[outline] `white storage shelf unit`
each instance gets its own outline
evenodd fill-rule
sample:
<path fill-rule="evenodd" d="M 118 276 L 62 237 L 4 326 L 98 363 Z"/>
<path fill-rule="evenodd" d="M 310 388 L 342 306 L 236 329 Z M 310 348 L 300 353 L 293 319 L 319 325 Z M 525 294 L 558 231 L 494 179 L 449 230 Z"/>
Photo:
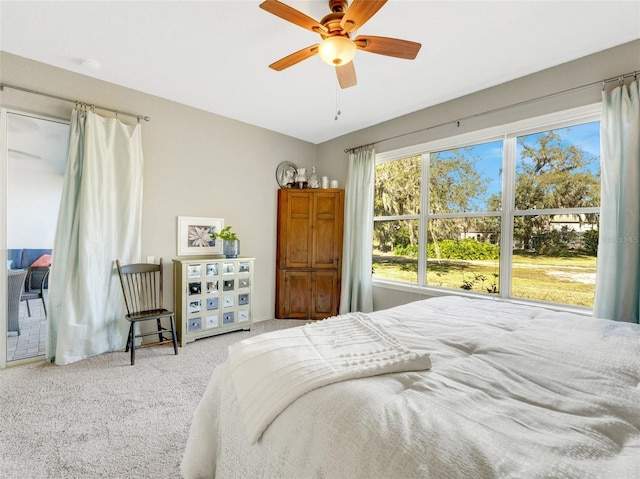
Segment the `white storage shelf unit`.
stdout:
<path fill-rule="evenodd" d="M 251 303 L 252 298 L 254 258 L 245 257 L 229 258 L 222 256 L 200 256 L 202 257 L 174 258 L 174 299 L 178 340 L 181 348 L 188 343 L 200 338 L 241 329 L 249 330 L 252 324 Z"/>

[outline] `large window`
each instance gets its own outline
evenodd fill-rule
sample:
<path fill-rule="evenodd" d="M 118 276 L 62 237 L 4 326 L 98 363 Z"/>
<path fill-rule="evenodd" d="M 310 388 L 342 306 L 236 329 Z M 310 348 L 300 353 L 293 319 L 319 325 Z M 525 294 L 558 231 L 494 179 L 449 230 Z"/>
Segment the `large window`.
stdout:
<path fill-rule="evenodd" d="M 481 294 L 592 307 L 594 296 L 600 195 L 599 122 L 595 108 L 555 115 L 550 119 L 539 119 L 468 135 L 377 156 L 374 210 L 373 279 L 415 286 L 464 290 Z"/>

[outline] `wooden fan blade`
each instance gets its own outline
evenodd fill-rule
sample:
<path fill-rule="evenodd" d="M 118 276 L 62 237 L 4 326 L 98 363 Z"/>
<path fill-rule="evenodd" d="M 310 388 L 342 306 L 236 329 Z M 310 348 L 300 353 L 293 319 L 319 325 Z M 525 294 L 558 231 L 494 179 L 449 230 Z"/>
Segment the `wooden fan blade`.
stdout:
<path fill-rule="evenodd" d="M 385 37 L 369 36 L 359 35 L 354 41 L 358 49 L 373 53 L 411 60 L 415 59 L 421 47 L 420 43 L 413 42 L 399 39 Z"/>
<path fill-rule="evenodd" d="M 276 71 L 280 71 L 292 66 L 318 53 L 318 44 L 316 44 L 305 48 L 287 56 L 268 66 Z"/>
<path fill-rule="evenodd" d="M 362 27 L 388 0 L 354 0 L 345 12 L 340 24 L 344 32 L 348 33 Z"/>
<path fill-rule="evenodd" d="M 342 89 L 345 89 L 356 85 L 357 83 L 355 68 L 352 60 L 349 63 L 335 67 L 338 80 L 339 84 Z"/>
<path fill-rule="evenodd" d="M 328 33 L 328 29 L 318 22 L 299 11 L 287 5 L 276 0 L 267 0 L 259 5 L 260 8 L 281 18 L 304 28 L 320 34 L 324 34 Z"/>

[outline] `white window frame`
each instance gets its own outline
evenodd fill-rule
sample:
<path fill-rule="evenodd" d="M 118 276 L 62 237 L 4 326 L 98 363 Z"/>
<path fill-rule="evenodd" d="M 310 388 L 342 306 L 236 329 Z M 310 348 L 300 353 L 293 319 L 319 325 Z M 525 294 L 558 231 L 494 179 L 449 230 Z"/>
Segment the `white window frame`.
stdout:
<path fill-rule="evenodd" d="M 500 247 L 500 291 L 497 296 L 501 300 L 519 303 L 535 303 L 546 306 L 553 305 L 556 309 L 583 312 L 592 310 L 589 308 L 567 304 L 551 303 L 529 299 L 511 297 L 513 228 L 515 216 L 558 214 L 566 211 L 566 209 L 514 210 L 517 137 L 558 129 L 601 120 L 601 102 L 572 109 L 565 110 L 432 141 L 376 154 L 376 165 L 415 156 L 422 156 L 420 215 L 399 216 L 376 216 L 373 221 L 396 220 L 419 220 L 418 269 L 417 283 L 412 283 L 372 278 L 374 286 L 411 292 L 418 292 L 431 296 L 454 293 L 459 295 L 480 296 L 484 298 L 497 298 L 495 296 L 426 285 L 426 235 L 427 221 L 432 218 L 448 218 L 482 216 L 493 216 L 500 217 L 501 224 Z M 501 140 L 503 144 L 502 175 L 502 207 L 500 211 L 486 212 L 445 213 L 433 215 L 429 214 L 427 185 L 429 184 L 429 159 L 431 153 L 481 144 Z M 599 213 L 600 207 L 571 208 L 571 212 L 586 213 Z"/>

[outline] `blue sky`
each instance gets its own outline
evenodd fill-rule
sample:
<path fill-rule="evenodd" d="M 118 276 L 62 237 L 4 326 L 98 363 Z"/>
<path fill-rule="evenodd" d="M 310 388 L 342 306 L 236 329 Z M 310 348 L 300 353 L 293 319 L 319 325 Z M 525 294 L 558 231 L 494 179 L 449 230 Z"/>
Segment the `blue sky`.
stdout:
<path fill-rule="evenodd" d="M 477 170 L 489 181 L 486 195 L 487 199 L 495 193 L 500 193 L 502 186 L 502 180 L 500 175 L 502 164 L 502 140 L 473 146 L 469 151 L 468 155 L 481 158 L 476 164 Z M 588 169 L 595 173 L 600 171 L 599 161 L 600 149 L 600 122 L 597 121 L 555 130 L 563 139 L 563 145 L 577 145 L 585 152 L 585 158 L 597 158 Z M 536 138 L 546 132 L 527 135 L 527 143 L 535 142 Z M 522 148 L 518 145 L 518 156 Z"/>

